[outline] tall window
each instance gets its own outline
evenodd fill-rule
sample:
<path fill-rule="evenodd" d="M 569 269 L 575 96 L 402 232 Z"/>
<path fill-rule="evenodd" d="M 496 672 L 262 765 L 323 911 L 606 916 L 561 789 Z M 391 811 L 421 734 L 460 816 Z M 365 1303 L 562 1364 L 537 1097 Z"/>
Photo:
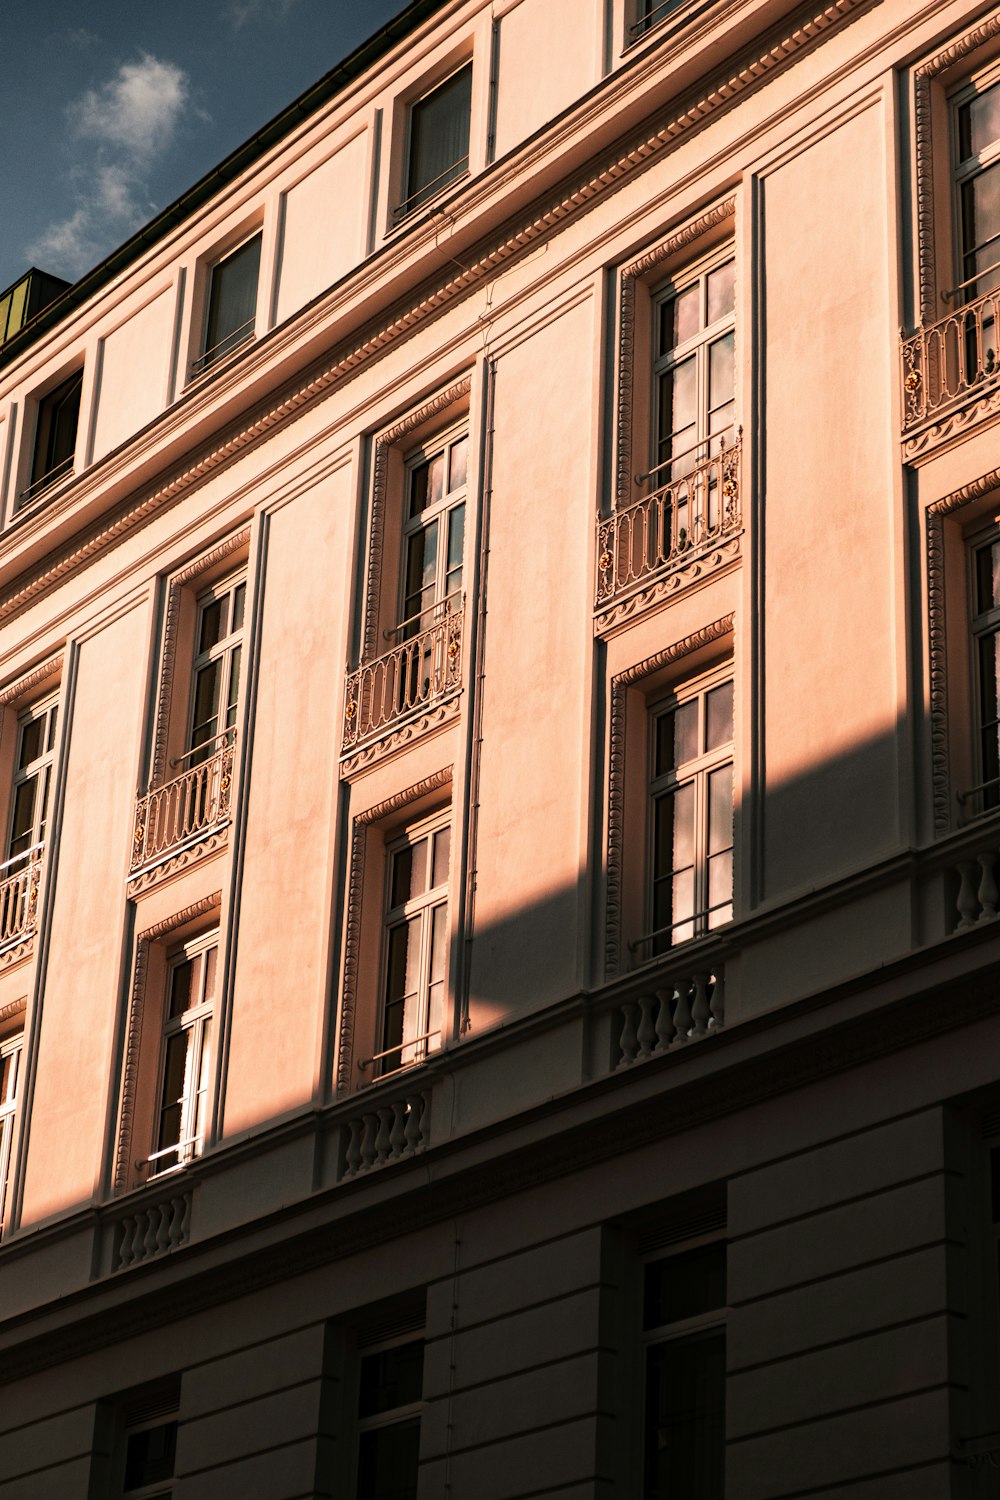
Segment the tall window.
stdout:
<path fill-rule="evenodd" d="M 356 1500 L 415 1500 L 417 1492 L 424 1346 L 422 1337 L 403 1342 L 397 1341 L 367 1350 L 360 1355 L 357 1425 L 358 1439 Z"/>
<path fill-rule="evenodd" d="M 239 695 L 246 585 L 244 577 L 219 583 L 199 598 L 195 626 L 195 652 L 192 670 L 192 699 L 189 740 L 189 763 L 194 763 L 212 753 L 223 739 L 230 738 L 236 723 Z"/>
<path fill-rule="evenodd" d="M 127 1429 L 125 1437 L 124 1470 L 121 1492 L 123 1500 L 171 1500 L 173 1490 L 165 1484 L 174 1477 L 178 1421 L 173 1419 L 168 1421 L 158 1421 Z"/>
<path fill-rule="evenodd" d="M 7 1222 L 7 1203 L 18 1095 L 20 1088 L 20 1079 L 23 1044 L 23 1033 L 19 1033 L 0 1044 L 0 1236 Z"/>
<path fill-rule="evenodd" d="M 411 831 L 389 848 L 385 928 L 385 972 L 379 1048 L 374 1060 L 377 1077 L 419 1061 L 441 1044 L 448 945 L 448 887 L 451 834 L 450 823 L 440 818 Z"/>
<path fill-rule="evenodd" d="M 972 628 L 975 656 L 978 720 L 978 782 L 972 793 L 970 813 L 1000 806 L 1000 650 L 1000 537 L 995 535 L 973 550 L 973 611 Z"/>
<path fill-rule="evenodd" d="M 732 254 L 682 278 L 659 295 L 654 304 L 654 448 L 650 481 L 654 489 L 682 478 L 733 441 L 735 414 L 734 387 L 735 363 L 734 299 L 735 263 Z"/>
<path fill-rule="evenodd" d="M 29 486 L 20 497 L 22 505 L 60 478 L 72 472 L 74 463 L 83 378 L 83 372 L 80 368 L 58 386 L 38 401 L 35 436 Z"/>
<path fill-rule="evenodd" d="M 196 372 L 205 369 L 252 337 L 255 325 L 262 236 L 258 233 L 211 268 L 204 349 L 194 366 Z"/>
<path fill-rule="evenodd" d="M 733 684 L 731 679 L 683 689 L 652 711 L 650 758 L 650 930 L 642 956 L 646 957 L 705 933 L 732 918 L 733 861 Z"/>
<path fill-rule="evenodd" d="M 154 1144 L 149 1160 L 151 1176 L 183 1165 L 203 1150 L 212 1077 L 213 1029 L 218 971 L 218 933 L 214 933 L 186 945 L 168 964 L 159 1095 Z"/>
<path fill-rule="evenodd" d="M 54 701 L 34 706 L 18 719 L 18 736 L 12 792 L 10 825 L 7 844 L 7 864 L 24 857 L 44 842 L 46 831 L 56 737 L 58 706 Z"/>
<path fill-rule="evenodd" d="M 726 1247 L 721 1241 L 676 1253 L 645 1265 L 644 1288 L 645 1401 L 644 1414 L 643 1500 L 724 1500 Z"/>
<path fill-rule="evenodd" d="M 462 432 L 412 459 L 408 466 L 401 609 L 403 635 L 414 635 L 432 625 L 451 604 L 457 606 L 462 584 L 468 451 L 468 435 Z"/>
<path fill-rule="evenodd" d="M 1000 81 L 984 88 L 967 87 L 954 100 L 955 181 L 958 200 L 958 242 L 961 301 L 971 301 L 1000 283 Z"/>
<path fill-rule="evenodd" d="M 468 63 L 413 104 L 409 110 L 404 199 L 393 215 L 397 222 L 429 201 L 468 170 L 471 109 L 472 64 Z"/>

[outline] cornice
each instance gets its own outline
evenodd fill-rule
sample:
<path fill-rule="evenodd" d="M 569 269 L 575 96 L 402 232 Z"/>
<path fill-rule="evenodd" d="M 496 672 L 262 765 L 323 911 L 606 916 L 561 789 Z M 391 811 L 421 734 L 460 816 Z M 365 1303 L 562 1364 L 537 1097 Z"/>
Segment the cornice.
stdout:
<path fill-rule="evenodd" d="M 435 1149 L 440 1172 L 429 1177 L 425 1157 L 393 1164 L 391 1174 L 377 1173 L 378 1191 L 391 1179 L 398 1190 L 381 1203 L 371 1203 L 365 1177 L 340 1183 L 328 1195 L 327 1202 L 355 1200 L 357 1211 L 302 1231 L 219 1264 L 204 1266 L 203 1255 L 221 1245 L 198 1241 L 119 1280 L 126 1297 L 91 1313 L 85 1305 L 108 1292 L 108 1282 L 98 1282 L 63 1303 L 63 1326 L 32 1336 L 33 1312 L 11 1321 L 10 1334 L 23 1327 L 23 1341 L 8 1343 L 0 1363 L 0 1383 L 12 1382 L 135 1337 L 135 1329 L 164 1327 L 398 1239 L 401 1223 L 409 1235 L 607 1162 L 621 1160 L 646 1147 L 926 1043 L 999 1015 L 1000 997 L 992 966 L 964 980 L 942 1007 L 938 988 L 906 997 L 803 1038 L 781 1042 L 754 1056 L 734 1059 L 733 1052 L 752 1031 L 778 1031 L 790 1018 L 780 1011 L 717 1035 L 711 1048 L 687 1047 L 595 1081 L 588 1090 L 593 1100 L 611 1102 L 598 1116 L 546 1132 L 544 1139 L 497 1154 L 485 1170 L 477 1152 L 445 1177 L 440 1171 L 474 1143 L 468 1138 Z M 567 1103 L 557 1099 L 533 1112 L 536 1120 L 557 1117 Z M 707 1075 L 684 1078 L 687 1068 L 711 1057 L 717 1064 Z M 661 1087 L 650 1095 L 643 1085 L 659 1076 Z M 237 1246 L 246 1231 L 224 1238 Z M 498 1131 L 491 1127 L 482 1134 L 495 1139 Z"/>
<path fill-rule="evenodd" d="M 805 7 L 790 21 L 717 73 L 712 84 L 689 94 L 659 128 L 638 133 L 626 144 L 591 161 L 568 190 L 545 197 L 524 213 L 502 225 L 495 238 L 472 249 L 469 264 L 447 261 L 455 270 L 443 280 L 436 276 L 393 307 L 388 316 L 370 322 L 304 378 L 294 380 L 248 414 L 182 468 L 170 470 L 139 497 L 125 502 L 95 528 L 86 530 L 17 578 L 0 602 L 0 622 L 9 620 L 90 560 L 118 544 L 162 510 L 260 443 L 275 429 L 327 395 L 454 302 L 561 229 L 567 223 L 670 152 L 674 146 L 763 84 L 849 19 L 876 4 L 879 0 L 831 0 Z"/>

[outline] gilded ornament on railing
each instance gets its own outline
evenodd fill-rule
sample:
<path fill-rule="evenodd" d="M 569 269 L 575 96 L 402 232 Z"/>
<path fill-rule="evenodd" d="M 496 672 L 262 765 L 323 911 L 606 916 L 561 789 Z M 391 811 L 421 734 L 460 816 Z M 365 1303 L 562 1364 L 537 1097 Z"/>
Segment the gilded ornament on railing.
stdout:
<path fill-rule="evenodd" d="M 959 307 L 937 322 L 925 325 L 909 338 L 901 336 L 900 355 L 904 396 L 903 425 L 904 432 L 933 415 L 943 411 L 995 379 L 1000 370 L 997 358 L 997 343 L 1000 330 L 1000 288 L 995 288 L 982 296 Z"/>
<path fill-rule="evenodd" d="M 130 867 L 130 872 L 197 842 L 224 824 L 229 814 L 233 775 L 235 728 L 225 732 L 216 750 L 195 764 L 190 764 L 174 779 L 147 792 L 139 801 L 136 811 Z M 188 760 L 210 749 L 211 743 L 191 751 L 182 760 Z"/>
<path fill-rule="evenodd" d="M 740 490 L 741 436 L 730 448 L 723 446 L 687 473 L 664 484 L 633 503 L 598 521 L 598 569 L 596 600 L 598 608 L 609 604 L 650 579 L 666 574 L 739 529 L 741 523 Z"/>
<path fill-rule="evenodd" d="M 363 663 L 348 677 L 344 711 L 343 753 L 366 741 L 375 741 L 460 687 L 464 609 L 461 599 L 453 610 L 449 601 L 438 607 L 440 614 L 428 627 L 406 636 L 381 656 Z"/>
<path fill-rule="evenodd" d="M 904 385 L 906 391 L 911 393 L 916 391 L 920 387 L 921 379 L 919 372 L 911 369 L 909 373 L 905 376 Z"/>

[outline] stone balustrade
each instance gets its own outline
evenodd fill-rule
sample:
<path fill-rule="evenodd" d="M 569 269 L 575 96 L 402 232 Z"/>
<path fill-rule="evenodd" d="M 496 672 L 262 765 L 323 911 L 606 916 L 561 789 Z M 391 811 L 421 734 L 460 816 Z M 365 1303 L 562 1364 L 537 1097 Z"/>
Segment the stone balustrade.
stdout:
<path fill-rule="evenodd" d="M 615 1062 L 617 1068 L 626 1067 L 714 1034 L 723 1028 L 725 1021 L 724 971 L 720 963 L 710 969 L 701 969 L 692 973 L 670 973 L 660 982 L 651 975 L 649 988 L 638 991 L 619 1005 L 622 1023 L 617 1045 L 619 1054 Z"/>
<path fill-rule="evenodd" d="M 151 1203 L 143 1203 L 121 1219 L 115 1228 L 113 1270 L 119 1271 L 164 1254 L 187 1242 L 190 1230 L 191 1195 L 190 1191 Z"/>
<path fill-rule="evenodd" d="M 395 1098 L 375 1101 L 345 1121 L 346 1143 L 343 1177 L 351 1177 L 411 1157 L 425 1150 L 430 1145 L 430 1091 L 410 1090 Z"/>

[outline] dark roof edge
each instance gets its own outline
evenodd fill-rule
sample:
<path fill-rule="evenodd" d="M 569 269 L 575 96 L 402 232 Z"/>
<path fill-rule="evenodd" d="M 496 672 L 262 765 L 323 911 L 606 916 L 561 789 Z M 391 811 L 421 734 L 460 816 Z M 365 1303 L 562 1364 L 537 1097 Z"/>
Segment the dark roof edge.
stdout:
<path fill-rule="evenodd" d="M 410 0 L 403 10 L 320 79 L 161 212 L 33 318 L 0 348 L 0 368 L 11 362 L 45 332 L 114 277 L 285 136 L 303 118 L 331 100 L 443 4 L 443 0 Z"/>

